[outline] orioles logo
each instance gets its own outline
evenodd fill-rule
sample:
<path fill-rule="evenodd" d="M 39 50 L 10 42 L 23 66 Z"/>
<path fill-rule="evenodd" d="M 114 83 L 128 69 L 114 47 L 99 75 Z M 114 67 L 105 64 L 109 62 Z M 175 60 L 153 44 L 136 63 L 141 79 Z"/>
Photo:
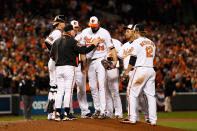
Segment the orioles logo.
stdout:
<path fill-rule="evenodd" d="M 90 22 L 94 23 L 96 21 L 92 19 L 92 21 Z"/>
<path fill-rule="evenodd" d="M 74 22 L 74 25 L 77 25 L 77 22 Z"/>
<path fill-rule="evenodd" d="M 91 43 L 91 41 L 92 37 L 88 38 L 89 37 L 85 36 L 84 39 L 86 42 L 87 43 Z"/>
<path fill-rule="evenodd" d="M 124 57 L 125 58 L 130 55 L 133 55 L 130 53 L 134 50 L 133 47 L 129 49 L 126 49 L 123 51 Z"/>

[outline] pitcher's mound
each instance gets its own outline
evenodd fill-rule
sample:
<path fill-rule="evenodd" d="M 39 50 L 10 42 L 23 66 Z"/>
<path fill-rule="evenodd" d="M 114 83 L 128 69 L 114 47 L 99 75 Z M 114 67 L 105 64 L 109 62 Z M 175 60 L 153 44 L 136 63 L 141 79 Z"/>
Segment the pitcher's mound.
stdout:
<path fill-rule="evenodd" d="M 160 126 L 152 126 L 145 123 L 139 122 L 135 125 L 122 124 L 118 121 L 120 120 L 110 119 L 101 120 L 97 119 L 77 119 L 79 120 L 68 121 L 64 121 L 60 122 L 44 120 L 21 121 L 8 121 L 0 122 L 0 130 L 2 131 L 6 130 L 7 131 L 53 131 L 98 131 L 183 131 L 180 129 L 172 128 Z"/>

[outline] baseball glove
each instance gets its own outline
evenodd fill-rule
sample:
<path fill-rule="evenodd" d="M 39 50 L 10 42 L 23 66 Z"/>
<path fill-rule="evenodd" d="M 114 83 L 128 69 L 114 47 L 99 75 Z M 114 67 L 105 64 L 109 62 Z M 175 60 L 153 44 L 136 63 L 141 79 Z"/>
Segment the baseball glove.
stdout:
<path fill-rule="evenodd" d="M 114 68 L 112 61 L 109 61 L 105 59 L 104 58 L 101 62 L 104 68 L 108 70 L 110 70 Z"/>
<path fill-rule="evenodd" d="M 121 81 L 123 86 L 126 87 L 127 87 L 129 80 L 129 75 L 126 75 L 124 72 L 123 75 L 120 76 L 120 81 Z"/>

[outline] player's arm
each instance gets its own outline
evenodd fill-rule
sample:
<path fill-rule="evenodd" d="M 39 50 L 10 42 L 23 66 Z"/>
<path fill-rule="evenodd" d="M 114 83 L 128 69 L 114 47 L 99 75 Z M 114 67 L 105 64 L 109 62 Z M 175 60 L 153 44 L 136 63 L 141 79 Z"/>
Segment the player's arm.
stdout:
<path fill-rule="evenodd" d="M 128 67 L 125 72 L 125 75 L 129 75 L 129 73 L 131 70 L 135 65 L 137 58 L 136 56 L 130 56 L 129 64 Z"/>
<path fill-rule="evenodd" d="M 55 56 L 57 53 L 57 43 L 55 42 L 57 42 L 56 40 L 52 46 L 50 53 L 50 58 L 52 58 L 55 62 L 55 57 L 57 56 Z"/>
<path fill-rule="evenodd" d="M 113 59 L 113 66 L 115 67 L 117 63 L 117 54 L 115 48 L 113 48 L 115 47 L 111 48 L 111 51 Z"/>
<path fill-rule="evenodd" d="M 112 39 L 109 33 L 110 32 L 106 32 L 105 37 L 106 35 L 106 42 L 107 46 L 111 51 L 111 52 L 113 59 L 113 66 L 116 67 L 117 61 L 117 54 L 114 46 L 112 42 Z"/>
<path fill-rule="evenodd" d="M 93 38 L 92 45 L 88 47 L 84 46 L 81 46 L 81 47 L 77 45 L 77 41 L 74 41 L 74 44 L 71 44 L 74 46 L 74 50 L 81 54 L 86 54 L 93 50 L 98 44 L 99 43 L 99 39 L 94 39 Z"/>

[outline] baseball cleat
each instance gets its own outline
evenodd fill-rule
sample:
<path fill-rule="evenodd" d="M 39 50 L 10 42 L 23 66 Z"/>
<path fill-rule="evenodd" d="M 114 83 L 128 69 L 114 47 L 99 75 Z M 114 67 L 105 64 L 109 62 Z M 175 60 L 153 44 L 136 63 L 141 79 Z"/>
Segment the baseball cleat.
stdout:
<path fill-rule="evenodd" d="M 92 116 L 93 119 L 95 119 L 99 117 L 100 113 L 100 111 L 95 111 L 95 112 Z"/>
<path fill-rule="evenodd" d="M 66 121 L 73 120 L 68 117 L 69 116 L 64 116 L 62 120 L 65 121 Z"/>
<path fill-rule="evenodd" d="M 116 114 L 115 119 L 122 119 L 122 117 L 118 115 L 117 116 Z"/>
<path fill-rule="evenodd" d="M 108 117 L 104 114 L 102 114 L 97 117 L 100 119 L 107 119 Z"/>
<path fill-rule="evenodd" d="M 92 114 L 91 113 L 87 113 L 84 117 L 83 115 L 82 118 L 91 119 L 92 118 Z"/>
<path fill-rule="evenodd" d="M 136 123 L 137 122 L 133 122 L 128 119 L 123 119 L 125 120 L 121 120 L 120 123 L 126 124 L 130 124 L 135 125 Z"/>
<path fill-rule="evenodd" d="M 61 117 L 58 115 L 56 115 L 55 120 L 55 121 L 59 121 L 57 122 L 61 121 Z"/>
<path fill-rule="evenodd" d="M 68 116 L 69 119 L 72 120 L 77 120 L 79 118 L 75 117 L 72 113 L 69 113 Z"/>

